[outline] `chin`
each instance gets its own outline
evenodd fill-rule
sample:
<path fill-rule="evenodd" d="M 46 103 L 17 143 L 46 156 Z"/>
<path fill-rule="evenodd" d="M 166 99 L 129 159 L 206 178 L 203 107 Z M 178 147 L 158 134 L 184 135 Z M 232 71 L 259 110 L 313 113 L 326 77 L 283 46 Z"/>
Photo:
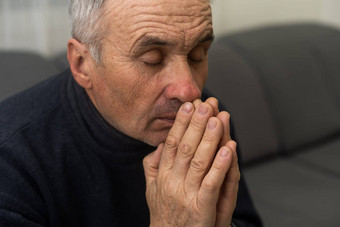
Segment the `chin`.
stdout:
<path fill-rule="evenodd" d="M 157 147 L 159 144 L 164 143 L 168 135 L 169 131 L 169 129 L 159 132 L 155 132 L 151 133 L 152 134 L 143 138 L 141 138 L 141 140 L 151 146 Z"/>

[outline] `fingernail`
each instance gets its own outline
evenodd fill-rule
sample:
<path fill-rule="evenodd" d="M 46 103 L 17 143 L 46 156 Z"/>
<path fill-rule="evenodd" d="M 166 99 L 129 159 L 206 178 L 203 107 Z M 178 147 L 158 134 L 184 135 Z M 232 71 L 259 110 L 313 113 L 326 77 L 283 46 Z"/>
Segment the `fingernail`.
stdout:
<path fill-rule="evenodd" d="M 188 103 L 184 103 L 182 107 L 182 110 L 187 113 L 190 113 L 192 111 L 193 107 L 193 105 L 191 103 L 187 102 Z"/>
<path fill-rule="evenodd" d="M 205 115 L 208 111 L 208 107 L 202 104 L 201 104 L 198 109 L 198 113 L 202 114 L 200 115 Z"/>
<path fill-rule="evenodd" d="M 210 118 L 208 122 L 208 129 L 212 130 L 213 129 L 215 128 L 217 124 L 215 119 L 211 118 Z"/>
<path fill-rule="evenodd" d="M 230 153 L 231 152 L 230 149 L 225 148 L 227 147 L 222 147 L 220 152 L 220 156 L 223 157 L 227 157 Z"/>

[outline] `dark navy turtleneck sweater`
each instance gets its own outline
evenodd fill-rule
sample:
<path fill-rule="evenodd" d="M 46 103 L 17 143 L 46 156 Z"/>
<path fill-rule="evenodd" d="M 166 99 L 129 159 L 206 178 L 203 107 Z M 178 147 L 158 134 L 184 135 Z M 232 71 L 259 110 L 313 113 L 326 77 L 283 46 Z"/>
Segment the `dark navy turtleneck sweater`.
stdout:
<path fill-rule="evenodd" d="M 52 78 L 26 91 L 12 97 L 0 103 L 0 226 L 22 226 L 33 227 L 44 226 L 59 227 L 70 226 L 74 227 L 81 226 L 105 227 L 120 226 L 149 226 L 149 213 L 145 197 L 145 182 L 142 162 L 143 158 L 155 148 L 127 136 L 117 131 L 105 121 L 97 111 L 82 88 L 76 83 L 68 70 L 62 74 Z M 237 206 L 233 219 L 240 227 L 252 223 L 258 227 L 260 222 L 249 197 L 245 184 L 241 180 Z"/>

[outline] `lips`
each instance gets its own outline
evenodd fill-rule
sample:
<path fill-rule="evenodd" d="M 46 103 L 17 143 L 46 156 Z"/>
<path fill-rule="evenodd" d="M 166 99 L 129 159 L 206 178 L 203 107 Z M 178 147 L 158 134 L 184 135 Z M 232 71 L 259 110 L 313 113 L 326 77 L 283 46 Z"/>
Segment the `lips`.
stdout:
<path fill-rule="evenodd" d="M 170 121 L 175 121 L 175 117 L 160 117 L 159 119 L 161 120 Z"/>
<path fill-rule="evenodd" d="M 168 123 L 173 124 L 175 120 L 176 119 L 174 119 L 160 118 L 160 120 Z"/>
<path fill-rule="evenodd" d="M 173 124 L 175 120 L 176 116 L 175 114 L 170 114 L 172 115 L 169 115 L 158 117 L 159 120 L 164 121 L 170 123 L 172 123 Z"/>

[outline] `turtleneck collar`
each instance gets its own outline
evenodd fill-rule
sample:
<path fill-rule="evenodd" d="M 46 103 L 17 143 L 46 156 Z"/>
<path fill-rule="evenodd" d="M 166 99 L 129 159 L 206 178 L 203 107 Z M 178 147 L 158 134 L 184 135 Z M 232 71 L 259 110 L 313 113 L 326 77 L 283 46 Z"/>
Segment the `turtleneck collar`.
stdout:
<path fill-rule="evenodd" d="M 101 148 L 100 150 L 107 153 L 116 159 L 128 161 L 137 158 L 139 159 L 152 151 L 156 149 L 156 148 L 128 136 L 120 132 L 110 125 L 101 115 L 97 110 L 88 96 L 86 92 L 73 78 L 70 71 L 67 83 L 67 94 L 73 113 L 76 117 L 84 133 L 86 133 L 89 139 L 97 146 Z"/>

